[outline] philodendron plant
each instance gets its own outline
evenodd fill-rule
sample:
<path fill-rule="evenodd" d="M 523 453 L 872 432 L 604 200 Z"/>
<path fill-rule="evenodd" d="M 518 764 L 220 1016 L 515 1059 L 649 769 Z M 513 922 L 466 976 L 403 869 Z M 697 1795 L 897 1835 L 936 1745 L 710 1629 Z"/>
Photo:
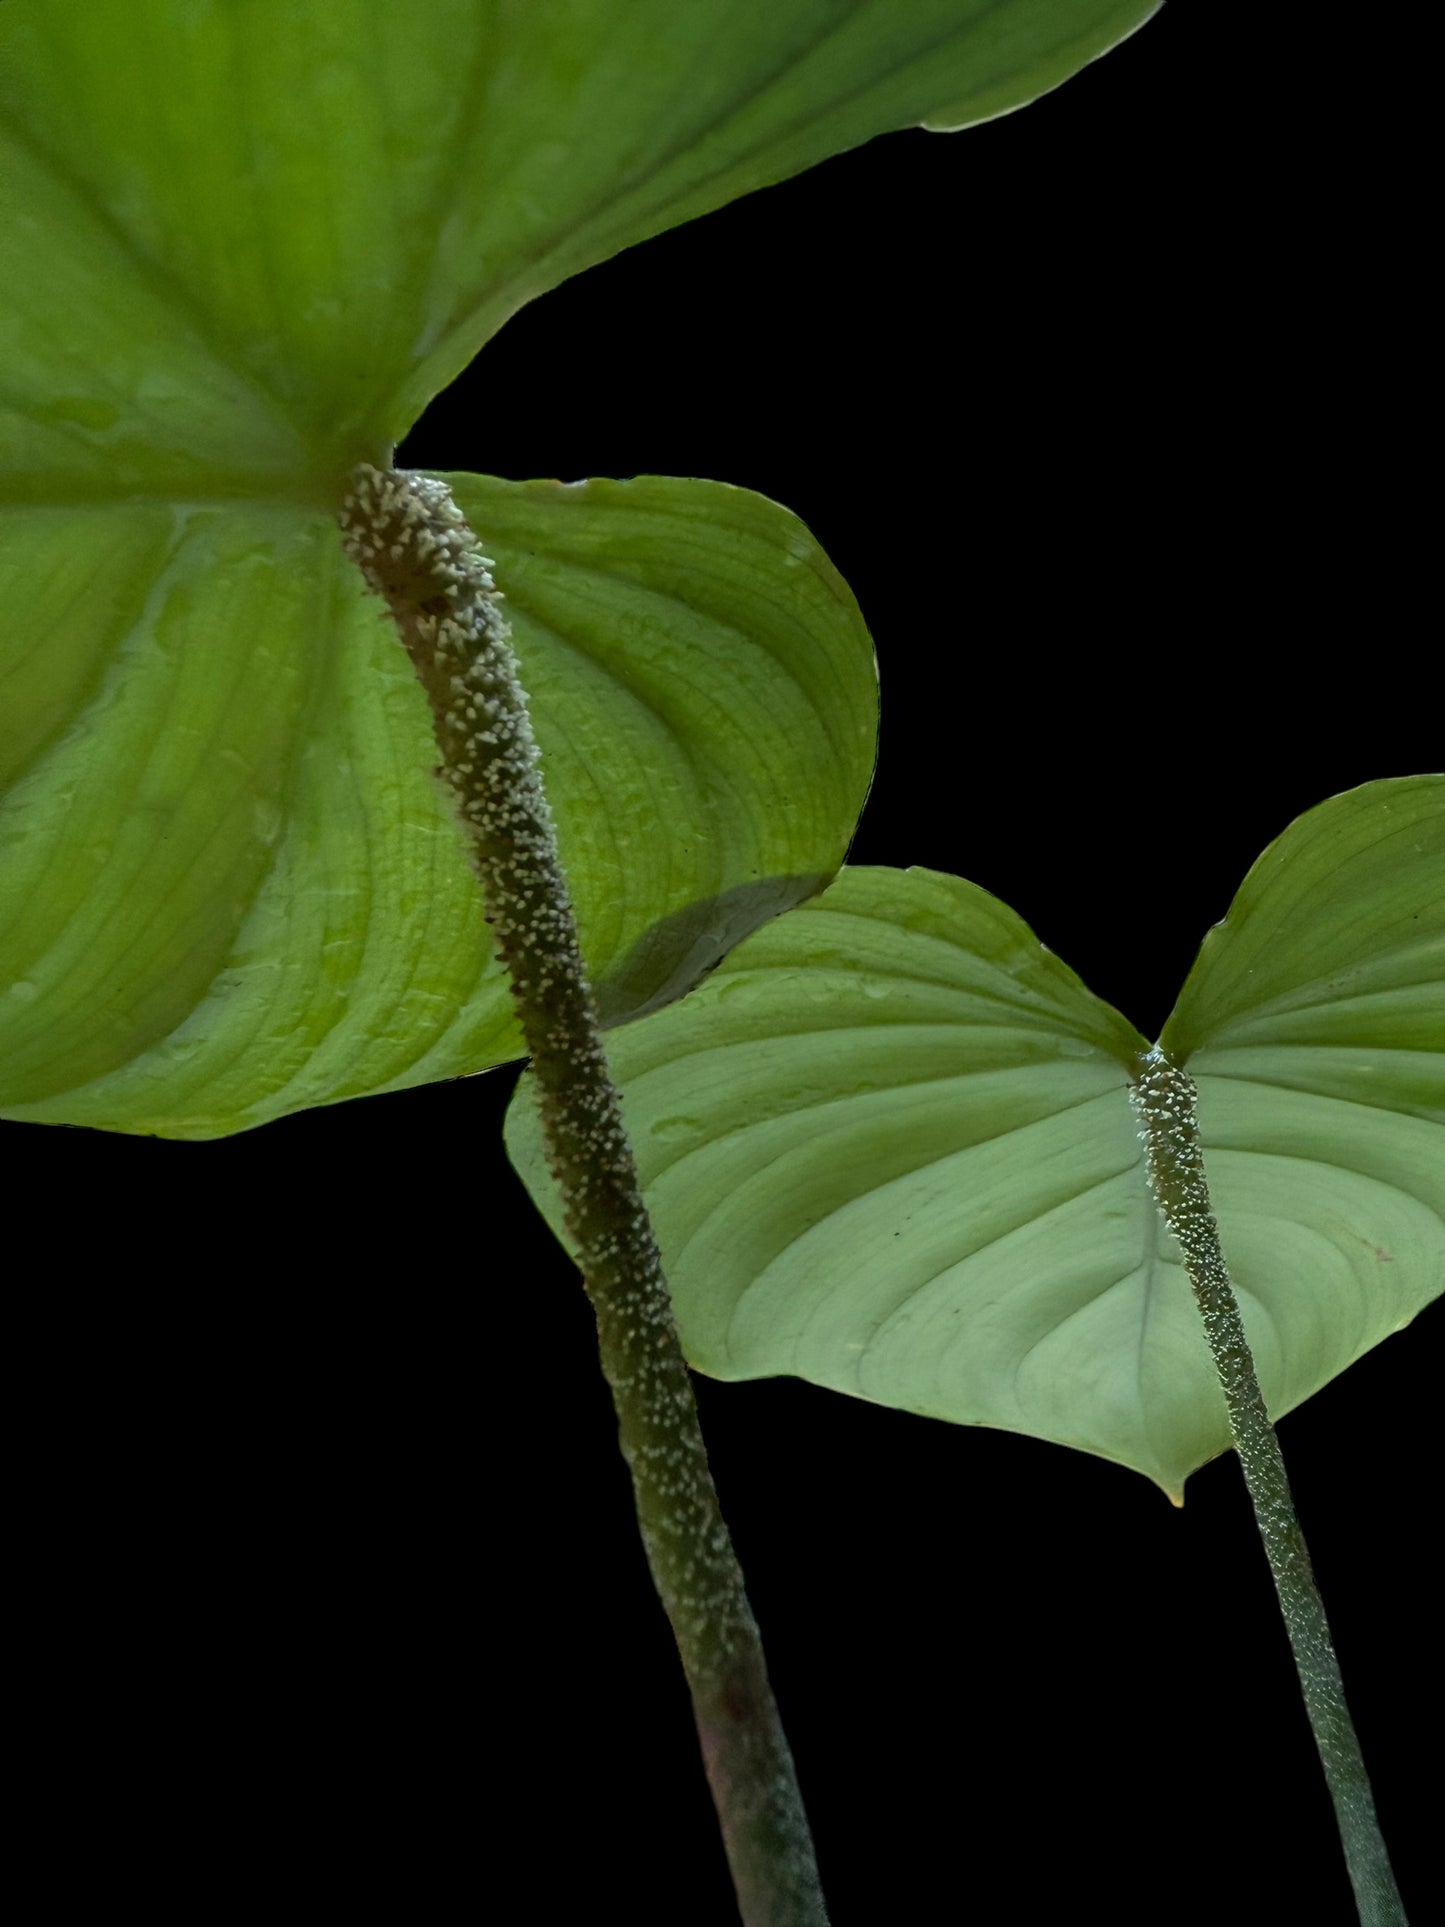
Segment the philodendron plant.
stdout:
<path fill-rule="evenodd" d="M 1366 1919 L 1400 1919 L 1212 1228 L 1191 1112 L 1194 1077 L 1224 1248 L 1241 1285 L 1308 1308 L 1260 1367 L 1274 1409 L 1297 1402 L 1441 1287 L 1439 779 L 1342 798 L 1245 899 L 1260 904 L 1205 956 L 1157 1050 L 1102 1008 L 995 903 L 938 876 L 838 872 L 871 772 L 877 705 L 871 645 L 848 590 L 802 526 L 774 503 L 717 484 L 656 479 L 575 486 L 397 474 L 391 453 L 429 401 L 530 298 L 619 249 L 893 127 L 958 127 L 1011 110 L 1065 79 L 1148 17 L 1153 0 L 195 0 L 3 0 L 0 49 L 0 1111 L 15 1120 L 208 1139 L 315 1106 L 532 1057 L 543 1125 L 517 1152 L 535 1183 L 542 1139 L 594 1309 L 653 1572 L 677 1633 L 745 1921 L 816 1923 L 825 1918 L 806 1825 L 737 1565 L 713 1495 L 654 1240 L 597 1030 L 642 1018 L 615 1041 L 689 1354 L 726 1375 L 796 1369 L 919 1409 L 1035 1430 L 1139 1465 L 1170 1489 L 1228 1439 L 1176 1262 L 1183 1256 L 1227 1364 L 1229 1405 L 1262 1507 Z M 1000 1312 L 961 1336 L 948 1386 L 920 1388 L 905 1334 L 934 1315 L 940 1254 Z M 1044 1363 L 1069 1310 L 1094 1383 L 1063 1410 L 1004 1383 L 1022 1328 Z M 1281 911 L 1341 879 L 1334 901 L 1357 948 L 1279 938 Z M 861 1054 L 804 1062 L 793 994 L 832 1003 Z M 722 1199 L 735 1137 L 740 1186 L 772 1130 L 756 1225 L 731 1224 Z M 842 1133 L 826 1179 L 791 1138 L 803 1104 Z M 887 1274 L 867 1172 L 907 1209 Z M 1306 1163 L 1347 1166 L 1322 1234 Z M 869 1264 L 836 1266 L 833 1224 L 858 1228 Z M 1116 1292 L 1109 1268 L 1144 1242 L 1135 1284 Z M 688 1080 L 715 1050 L 733 1089 Z M 942 1051 L 939 1077 L 915 1076 L 913 1049 Z M 1369 1117 L 1341 1152 L 1346 1106 Z"/>
<path fill-rule="evenodd" d="M 1364 1921 L 1403 1919 L 1271 1425 L 1445 1291 L 1445 775 L 1382 780 L 1330 799 L 1293 823 L 1254 864 L 1223 923 L 1211 930 L 1156 1045 L 1097 997 L 1001 902 L 973 884 L 926 869 L 847 868 L 826 893 L 747 940 L 685 1001 L 619 1032 L 610 1053 L 689 1361 L 723 1380 L 785 1373 L 910 1411 L 1060 1442 L 1141 1471 L 1180 1504 L 1186 1477 L 1231 1445 L 1237 1446 L 1275 1578 Z M 560 1234 L 563 1224 L 542 1157 L 530 1074 L 507 1120 L 512 1160 Z"/>

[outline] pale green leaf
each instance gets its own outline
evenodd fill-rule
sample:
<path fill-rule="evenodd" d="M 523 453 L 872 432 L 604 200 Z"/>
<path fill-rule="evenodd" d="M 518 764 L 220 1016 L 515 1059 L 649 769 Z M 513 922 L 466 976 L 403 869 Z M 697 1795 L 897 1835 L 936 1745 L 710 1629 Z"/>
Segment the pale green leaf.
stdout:
<path fill-rule="evenodd" d="M 1208 934 L 1160 1042 L 1199 1075 L 1249 1065 L 1256 1050 L 1277 1052 L 1280 1064 L 1310 1065 L 1303 1088 L 1340 1088 L 1368 1101 L 1372 1079 L 1384 1077 L 1386 1103 L 1440 1114 L 1445 1036 L 1445 776 L 1385 779 L 1332 797 L 1291 824 L 1252 866 L 1225 919 Z M 1411 1051 L 1425 1052 L 1425 1089 L 1414 1095 L 1408 1070 Z M 1338 1085 L 1351 1051 L 1359 1054 L 1351 1073 L 1359 1081 Z M 1332 1067 L 1321 1059 L 1330 1050 L 1339 1055 Z"/>
<path fill-rule="evenodd" d="M 1138 1468 L 1177 1498 L 1188 1473 L 1230 1444 L 1224 1404 L 1180 1258 L 1149 1193 L 1128 1087 L 1143 1038 L 1080 985 L 1011 912 L 974 886 L 927 871 L 847 870 L 826 894 L 748 941 L 684 1003 L 615 1034 L 609 1043 L 689 1358 L 723 1379 L 786 1373 L 906 1409 L 1056 1440 Z M 1375 783 L 1310 811 L 1259 862 L 1193 971 L 1164 1041 L 1192 1040 L 1206 1163 L 1225 1249 L 1271 1414 L 1289 1411 L 1445 1290 L 1445 778 Z M 512 1158 L 556 1229 L 559 1224 L 525 1081 L 507 1127 Z"/>

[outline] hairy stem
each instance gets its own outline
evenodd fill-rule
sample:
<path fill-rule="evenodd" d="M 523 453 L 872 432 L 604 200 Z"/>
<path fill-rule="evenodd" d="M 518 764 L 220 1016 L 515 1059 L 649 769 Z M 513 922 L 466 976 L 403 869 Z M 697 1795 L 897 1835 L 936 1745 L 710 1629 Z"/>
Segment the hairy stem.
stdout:
<path fill-rule="evenodd" d="M 1333 1803 L 1362 1927 L 1404 1927 L 1405 1916 L 1376 1815 L 1370 1782 L 1344 1694 L 1340 1670 L 1294 1506 L 1282 1455 L 1264 1402 L 1225 1261 L 1207 1187 L 1195 1111 L 1196 1087 L 1157 1047 L 1141 1056 L 1133 1097 L 1143 1124 L 1150 1182 L 1164 1220 L 1181 1247 L 1227 1403 L 1232 1432 L 1279 1597 L 1309 1717 Z"/>
<path fill-rule="evenodd" d="M 602 1365 L 611 1388 L 647 1556 L 681 1655 L 745 1927 L 824 1927 L 826 1918 L 810 1835 L 737 1558 L 719 1507 L 659 1258 L 596 1021 L 526 705 L 490 565 L 443 482 L 363 465 L 354 471 L 340 517 L 346 549 L 389 608 L 432 707 L 443 777 L 464 826 L 494 936 L 510 979 L 539 1091 L 548 1153 L 597 1323 Z"/>

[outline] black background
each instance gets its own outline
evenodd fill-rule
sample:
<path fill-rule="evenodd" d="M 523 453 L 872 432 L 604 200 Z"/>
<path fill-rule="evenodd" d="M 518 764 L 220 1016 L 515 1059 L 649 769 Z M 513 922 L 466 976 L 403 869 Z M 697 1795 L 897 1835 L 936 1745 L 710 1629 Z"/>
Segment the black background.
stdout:
<path fill-rule="evenodd" d="M 1321 797 L 1375 777 L 1440 766 L 1439 703 L 1421 680 L 1413 483 L 1394 453 L 1418 375 L 1410 268 L 1386 217 L 1401 163 L 1369 50 L 1230 37 L 1216 8 L 1176 2 L 1132 41 L 1045 102 L 961 136 L 894 135 L 625 255 L 533 305 L 426 415 L 398 459 L 510 475 L 697 473 L 755 487 L 799 512 L 851 582 L 876 637 L 884 693 L 881 761 L 853 860 L 955 869 L 1002 895 L 1099 991 L 1155 1035 L 1199 940 L 1265 842 Z M 19 1579 L 35 1615 L 21 1663 L 45 1702 L 34 1779 L 78 1850 L 167 1912 L 203 1919 L 234 1896 L 404 1919 L 467 1918 L 567 1921 L 602 1912 L 640 1927 L 735 1922 L 673 1650 L 643 1569 L 583 1296 L 497 1148 L 512 1072 L 295 1118 L 210 1147 L 3 1125 L 14 1224 L 43 1227 L 14 1295 Z M 704 1423 L 809 1798 L 836 1927 L 941 1920 L 1352 1920 L 1329 1810 L 1235 1462 L 1198 1473 L 1180 1512 L 1135 1474 L 1021 1437 L 944 1427 L 783 1381 L 699 1388 Z M 1439 1903 L 1429 1762 L 1441 1714 L 1428 1576 L 1442 1323 L 1437 1306 L 1280 1427 L 1389 1838 L 1417 1925 Z"/>

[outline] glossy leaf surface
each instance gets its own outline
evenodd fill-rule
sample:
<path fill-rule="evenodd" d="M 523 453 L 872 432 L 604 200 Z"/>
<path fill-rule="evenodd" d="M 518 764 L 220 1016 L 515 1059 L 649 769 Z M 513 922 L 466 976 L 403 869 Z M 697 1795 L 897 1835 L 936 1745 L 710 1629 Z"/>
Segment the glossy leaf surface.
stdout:
<path fill-rule="evenodd" d="M 1147 1187 L 1129 1088 L 1139 1033 L 1084 989 L 1008 909 L 974 886 L 929 871 L 847 870 L 824 896 L 749 940 L 683 1004 L 615 1034 L 610 1044 L 690 1359 L 724 1379 L 788 1373 L 907 1409 L 1057 1440 L 1136 1467 L 1177 1497 L 1189 1472 L 1230 1444 L 1224 1407 L 1189 1286 Z M 1251 872 L 1228 919 L 1209 936 L 1165 1033 L 1197 1079 L 1207 1168 L 1228 1259 L 1271 1413 L 1288 1412 L 1445 1289 L 1445 778 L 1384 781 L 1334 799 L 1298 820 Z M 544 1209 L 556 1216 L 525 1095 L 508 1121 L 512 1157 Z"/>

